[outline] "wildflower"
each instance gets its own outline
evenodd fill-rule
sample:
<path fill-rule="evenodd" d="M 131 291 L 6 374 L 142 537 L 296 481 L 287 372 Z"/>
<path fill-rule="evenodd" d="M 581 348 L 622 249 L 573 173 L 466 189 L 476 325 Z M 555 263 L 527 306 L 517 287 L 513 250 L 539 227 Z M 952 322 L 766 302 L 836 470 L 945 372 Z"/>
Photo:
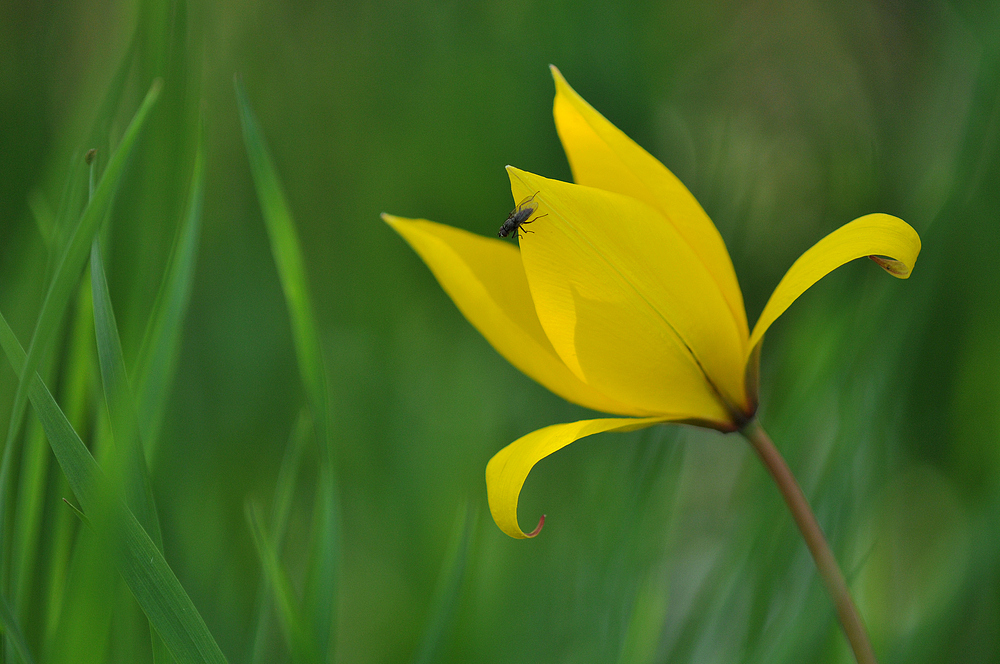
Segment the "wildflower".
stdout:
<path fill-rule="evenodd" d="M 829 272 L 852 259 L 870 257 L 893 276 L 907 279 L 921 247 L 917 233 L 904 221 L 886 214 L 868 214 L 829 234 L 799 258 L 780 281 L 751 333 L 733 266 L 720 234 L 692 195 L 670 171 L 585 102 L 552 67 L 556 88 L 554 113 L 557 129 L 570 163 L 575 184 L 554 180 L 507 166 L 514 201 L 534 196 L 536 222 L 520 239 L 520 246 L 432 222 L 382 216 L 414 248 L 467 319 L 517 368 L 565 399 L 598 411 L 623 416 L 549 426 L 518 439 L 496 454 L 486 468 L 489 507 L 498 526 L 513 538 L 529 537 L 517 522 L 517 499 L 528 473 L 538 461 L 578 439 L 600 432 L 632 430 L 666 422 L 683 422 L 728 432 L 754 425 L 758 399 L 757 367 L 761 341 L 767 329 L 800 294 Z"/>
<path fill-rule="evenodd" d="M 587 104 L 552 67 L 556 88 L 554 113 L 557 129 L 571 166 L 575 184 L 556 181 L 507 166 L 514 201 L 523 201 L 511 216 L 522 230 L 519 247 L 425 220 L 409 220 L 383 214 L 384 218 L 418 253 L 468 320 L 517 368 L 565 399 L 592 409 L 621 416 L 549 426 L 521 437 L 497 453 L 486 466 L 489 510 L 502 531 L 514 538 L 534 537 L 545 521 L 526 535 L 517 522 L 518 495 L 529 472 L 538 461 L 582 437 L 602 432 L 632 430 L 666 422 L 682 422 L 744 435 L 774 479 L 813 556 L 858 662 L 876 662 L 869 640 L 842 573 L 801 490 L 778 451 L 757 420 L 759 354 L 764 333 L 795 299 L 829 272 L 856 258 L 868 257 L 896 278 L 908 278 L 920 250 L 920 238 L 908 224 L 887 214 L 870 214 L 856 219 L 823 238 L 796 261 L 780 281 L 751 332 L 733 266 L 720 234 L 692 195 L 670 171 Z"/>

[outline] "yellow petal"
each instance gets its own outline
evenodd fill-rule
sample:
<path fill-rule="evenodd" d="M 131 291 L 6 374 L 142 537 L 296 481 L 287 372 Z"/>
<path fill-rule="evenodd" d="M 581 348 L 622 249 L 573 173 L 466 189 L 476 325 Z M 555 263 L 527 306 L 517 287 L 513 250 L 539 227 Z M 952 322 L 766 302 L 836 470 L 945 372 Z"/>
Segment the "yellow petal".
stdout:
<path fill-rule="evenodd" d="M 876 213 L 861 217 L 832 232 L 809 249 L 794 263 L 781 280 L 765 306 L 750 338 L 750 349 L 758 345 L 769 326 L 803 293 L 821 278 L 843 264 L 860 257 L 871 257 L 890 274 L 899 278 L 908 278 L 921 248 L 921 243 L 917 232 L 905 222 L 891 215 Z"/>
<path fill-rule="evenodd" d="M 535 313 L 518 250 L 511 243 L 483 237 L 455 228 L 424 220 L 409 220 L 384 214 L 382 218 L 403 237 L 426 263 L 442 287 L 464 315 L 499 353 L 521 371 L 561 397 L 594 410 L 625 415 L 646 415 L 647 411 L 616 402 L 584 383 L 565 367 L 546 337 Z"/>
<path fill-rule="evenodd" d="M 521 539 L 530 537 L 520 529 L 517 519 L 517 506 L 520 491 L 532 467 L 543 458 L 581 438 L 598 433 L 613 431 L 628 431 L 647 427 L 655 424 L 684 418 L 659 417 L 655 418 L 627 419 L 613 418 L 586 420 L 573 423 L 552 425 L 525 435 L 504 448 L 493 457 L 487 465 L 486 474 L 489 507 L 496 523 L 502 531 L 512 537 Z"/>
<path fill-rule="evenodd" d="M 734 422 L 733 411 L 747 412 L 743 381 L 744 341 L 718 288 L 697 257 L 656 210 L 631 197 L 549 179 L 508 167 L 515 201 L 538 192 L 534 199 L 539 205 L 528 232 L 520 240 L 524 268 L 540 323 L 557 354 L 580 379 L 613 399 L 659 414 L 683 412 L 723 424 Z"/>
<path fill-rule="evenodd" d="M 721 236 L 696 199 L 672 172 L 601 115 L 571 88 L 557 68 L 551 66 L 556 85 L 554 112 L 556 127 L 577 183 L 631 196 L 659 210 L 696 254 L 722 293 L 744 340 L 749 335 L 743 300 L 732 263 Z"/>

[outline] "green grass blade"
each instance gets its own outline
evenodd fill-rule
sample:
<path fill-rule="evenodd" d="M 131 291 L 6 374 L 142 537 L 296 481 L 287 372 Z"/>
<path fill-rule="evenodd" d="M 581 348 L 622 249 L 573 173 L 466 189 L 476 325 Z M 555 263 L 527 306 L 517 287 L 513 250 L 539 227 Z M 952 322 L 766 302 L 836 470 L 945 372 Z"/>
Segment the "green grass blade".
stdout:
<path fill-rule="evenodd" d="M 643 664 L 657 661 L 657 651 L 667 619 L 668 603 L 668 596 L 664 589 L 661 570 L 655 568 L 646 575 L 635 596 L 618 662 L 620 664 Z"/>
<path fill-rule="evenodd" d="M 78 289 L 69 338 L 69 346 L 63 374 L 61 378 L 64 409 L 67 418 L 75 430 L 84 432 L 88 428 L 92 409 L 88 408 L 92 379 L 99 371 L 94 348 L 92 290 L 89 283 L 81 281 Z M 52 523 L 46 528 L 52 539 L 52 550 L 47 571 L 47 586 L 45 590 L 45 637 L 43 642 L 48 644 L 54 641 L 64 607 L 67 603 L 66 585 L 74 552 L 73 542 L 77 532 L 76 524 L 68 510 L 57 510 Z M 55 486 L 54 495 L 67 496 L 71 491 L 64 476 L 56 475 L 53 479 Z"/>
<path fill-rule="evenodd" d="M 88 527 L 78 528 L 74 531 L 70 564 L 61 590 L 63 610 L 58 615 L 47 636 L 41 658 L 48 664 L 102 664 L 112 659 L 109 652 L 113 618 L 116 607 L 121 606 L 122 581 L 114 566 L 114 543 L 99 530 L 100 525 L 88 517 Z M 62 507 L 59 512 L 72 520 L 75 526 L 77 520 L 73 509 Z"/>
<path fill-rule="evenodd" d="M 263 216 L 267 229 L 273 255 L 291 318 L 296 353 L 307 395 L 315 412 L 315 417 L 324 419 L 326 390 L 321 348 L 313 311 L 300 244 L 291 212 L 260 128 L 250 106 L 241 82 L 237 78 L 236 91 L 246 148 Z M 317 419 L 316 426 L 321 427 L 327 423 Z"/>
<path fill-rule="evenodd" d="M 157 547 L 130 512 L 122 510 L 124 518 L 121 524 L 123 550 L 119 556 L 119 571 L 151 623 L 178 662 L 185 663 L 226 663 L 226 659 L 204 621 Z"/>
<path fill-rule="evenodd" d="M 21 630 L 5 598 L 0 597 L 0 625 L 2 625 L 4 635 L 9 639 L 22 662 L 29 664 L 33 664 L 34 660 L 28 647 Z"/>
<path fill-rule="evenodd" d="M 136 394 L 141 432 L 148 454 L 148 462 L 152 465 L 168 395 L 175 371 L 184 319 L 190 299 L 198 252 L 201 224 L 205 177 L 203 146 L 199 139 L 185 214 L 174 244 L 166 273 L 157 296 L 136 364 Z"/>
<path fill-rule="evenodd" d="M 37 592 L 32 586 L 36 578 L 36 569 L 39 564 L 38 547 L 41 541 L 46 494 L 49 488 L 48 475 L 51 453 L 43 430 L 37 418 L 32 418 L 24 441 L 13 518 L 10 557 L 4 559 L 4 569 L 8 574 L 11 605 L 15 616 L 25 620 L 34 609 L 33 604 L 39 604 L 50 609 L 59 607 L 63 596 Z M 57 209 L 53 212 L 40 189 L 31 194 L 31 208 L 43 233 L 47 251 L 43 283 L 50 283 L 72 221 L 78 219 L 83 205 L 85 161 L 77 151 L 71 158 Z M 44 569 L 37 578 L 47 578 L 53 583 L 66 577 L 61 569 Z M 92 342 L 92 324 L 85 329 L 88 341 Z M 54 623 L 43 622 L 46 632 L 54 627 Z M 59 614 L 46 610 L 46 616 L 50 618 Z M 7 655 L 13 656 L 8 642 Z M 69 540 L 56 536 L 61 543 Z M 66 557 L 55 564 L 61 566 Z M 79 330 L 74 330 L 71 334 L 79 334 Z M 89 287 L 86 291 L 89 299 Z"/>
<path fill-rule="evenodd" d="M 312 419 L 308 410 L 302 409 L 297 419 L 290 438 L 289 444 L 281 464 L 275 486 L 275 493 L 271 516 L 271 540 L 275 547 L 279 547 L 285 536 L 292 511 L 292 506 L 296 485 L 296 478 L 303 453 L 313 434 Z"/>
<path fill-rule="evenodd" d="M 104 395 L 108 410 L 115 452 L 114 465 L 116 471 L 115 476 L 123 480 L 126 503 L 159 551 L 163 550 L 162 536 L 148 471 L 134 400 L 125 365 L 121 344 L 101 255 L 99 237 L 94 237 L 91 250 L 91 274 L 95 328 Z M 171 659 L 164 643 L 156 633 L 154 625 L 150 622 L 154 662 L 165 662 Z"/>
<path fill-rule="evenodd" d="M 237 78 L 235 82 L 236 95 L 248 157 L 279 277 L 289 311 L 299 368 L 313 415 L 320 446 L 321 458 L 314 511 L 314 533 L 310 553 L 307 603 L 312 617 L 318 645 L 325 661 L 332 659 L 334 648 L 332 644 L 337 600 L 337 578 L 340 556 L 340 510 L 334 458 L 332 425 L 329 420 L 326 374 L 318 331 L 313 312 L 302 254 L 292 215 L 262 133 L 251 108 L 241 81 Z"/>
<path fill-rule="evenodd" d="M 33 418 L 28 428 L 25 447 L 21 462 L 20 475 L 17 488 L 17 499 L 14 509 L 11 564 L 10 597 L 15 616 L 23 619 L 27 617 L 29 604 L 36 598 L 31 590 L 35 575 L 47 486 L 47 479 L 50 462 L 50 454 L 45 436 L 39 422 Z"/>
<path fill-rule="evenodd" d="M 23 380 L 27 357 L 6 321 L 0 314 L 0 342 L 17 374 L 21 376 L 49 439 L 49 443 L 81 507 L 93 519 L 103 515 L 107 505 L 108 520 L 117 550 L 116 563 L 123 578 L 159 635 L 179 662 L 227 662 L 200 615 L 155 544 L 126 506 L 113 499 L 106 499 L 110 488 L 100 468 L 38 376 Z"/>
<path fill-rule="evenodd" d="M 115 444 L 116 465 L 123 481 L 126 503 L 158 547 L 162 549 L 162 537 L 142 446 L 134 402 L 126 371 L 122 350 L 101 255 L 99 238 L 94 238 L 91 251 L 91 273 L 95 327 L 99 360 L 105 397 Z"/>
<path fill-rule="evenodd" d="M 92 455 L 76 434 L 51 395 L 36 374 L 35 380 L 20 381 L 27 386 L 27 391 L 33 402 L 37 399 L 42 407 L 36 409 L 54 452 L 75 495 L 85 511 L 98 504 L 95 483 L 103 474 Z M 27 365 L 27 356 L 5 318 L 0 313 L 0 342 L 16 374 L 22 378 Z M 74 444 L 73 438 L 80 444 Z M 53 436 L 57 440 L 53 444 Z"/>
<path fill-rule="evenodd" d="M 118 148 L 112 156 L 93 197 L 81 216 L 78 224 L 68 242 L 42 305 L 25 361 L 25 371 L 21 375 L 33 377 L 56 334 L 67 305 L 87 259 L 89 246 L 101 222 L 108 213 L 119 181 L 124 171 L 129 156 L 159 94 L 161 83 L 157 80 L 151 87 L 126 131 Z M 0 466 L 0 535 L 5 532 L 4 519 L 12 464 L 28 397 L 29 385 L 34 380 L 20 381 L 15 392 L 3 456 Z"/>
<path fill-rule="evenodd" d="M 246 515 L 265 577 L 272 592 L 277 611 L 278 618 L 294 663 L 299 664 L 316 664 L 320 661 L 315 641 L 299 609 L 299 605 L 287 574 L 278 557 L 276 549 L 272 544 L 265 531 L 257 507 L 247 504 Z"/>
<path fill-rule="evenodd" d="M 134 77 L 141 81 L 163 78 L 164 91 L 155 114 L 144 133 L 143 148 L 128 176 L 129 198 L 122 201 L 122 216 L 143 222 L 117 225 L 114 230 L 114 246 L 130 246 L 129 259 L 132 265 L 147 266 L 151 269 L 136 270 L 122 289 L 123 301 L 138 305 L 140 311 L 150 303 L 150 294 L 160 289 L 166 265 L 164 250 L 172 244 L 184 215 L 188 192 L 190 170 L 197 147 L 198 112 L 201 105 L 198 99 L 203 90 L 199 83 L 201 39 L 197 37 L 200 27 L 188 20 L 189 2 L 175 0 L 155 0 L 137 5 L 136 26 L 138 45 Z M 137 330 L 123 318 L 121 332 L 127 348 L 134 333 L 142 334 L 152 312 L 147 311 L 141 318 L 142 324 Z M 150 458 L 151 465 L 155 468 L 155 460 Z"/>
<path fill-rule="evenodd" d="M 298 417 L 278 473 L 271 516 L 270 545 L 276 551 L 280 550 L 286 532 L 296 485 L 296 477 L 303 452 L 313 433 L 311 421 L 308 410 L 303 409 Z M 268 623 L 273 603 L 267 577 L 263 577 L 257 591 L 256 613 L 254 639 L 251 655 L 248 659 L 252 664 L 263 664 L 268 633 Z"/>
<path fill-rule="evenodd" d="M 321 652 L 325 653 L 324 662 L 334 662 L 336 615 L 340 542 L 340 508 L 333 468 L 328 462 L 320 465 L 314 502 L 314 515 L 307 570 L 305 604 L 312 618 L 313 626 Z"/>
<path fill-rule="evenodd" d="M 415 664 L 427 664 L 441 660 L 440 649 L 454 618 L 469 557 L 473 536 L 478 524 L 478 511 L 470 509 L 466 503 L 461 506 L 443 563 L 431 605 L 430 616 L 418 653 L 414 660 Z"/>

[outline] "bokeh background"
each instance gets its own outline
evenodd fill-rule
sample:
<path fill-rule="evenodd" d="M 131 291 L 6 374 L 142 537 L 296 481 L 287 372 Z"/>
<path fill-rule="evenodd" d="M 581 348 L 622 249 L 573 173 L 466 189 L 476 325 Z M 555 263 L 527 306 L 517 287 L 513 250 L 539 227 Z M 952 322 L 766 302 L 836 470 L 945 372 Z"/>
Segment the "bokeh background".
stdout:
<path fill-rule="evenodd" d="M 231 662 L 290 660 L 274 613 L 258 624 L 262 570 L 245 514 L 248 503 L 270 514 L 281 464 L 305 399 L 288 317 L 240 132 L 232 77 L 241 74 L 294 213 L 323 344 L 342 523 L 334 659 L 339 662 L 852 662 L 810 557 L 767 474 L 741 438 L 676 426 L 582 440 L 538 464 L 521 497 L 521 524 L 549 515 L 540 538 L 514 542 L 494 527 L 485 504 L 484 465 L 500 447 L 539 427 L 593 415 L 554 396 L 508 366 L 461 316 L 414 253 L 379 218 L 379 212 L 427 218 L 492 236 L 513 205 L 504 164 L 567 180 L 570 176 L 551 118 L 551 62 L 590 103 L 678 174 L 716 222 L 732 255 L 752 323 L 791 261 L 825 234 L 859 215 L 878 210 L 900 216 L 919 230 L 924 246 L 911 280 L 894 280 L 866 260 L 847 265 L 807 292 L 770 331 L 763 351 L 761 420 L 796 472 L 846 571 L 882 662 L 996 662 L 1000 645 L 1000 7 L 991 2 L 641 2 L 619 7 L 591 2 L 245 2 L 2 0 L 0 12 L 0 308 L 26 347 L 47 285 L 49 256 L 38 219 L 58 209 L 68 182 L 85 182 L 84 150 L 113 148 L 154 76 L 166 83 L 104 230 L 108 279 L 127 362 L 135 362 L 184 208 L 200 119 L 208 164 L 202 230 L 193 289 L 161 435 L 148 460 L 169 562 Z M 71 496 L 50 459 L 33 578 L 21 588 L 16 613 L 37 661 L 151 661 L 148 631 L 127 591 L 84 592 L 99 576 L 82 555 L 81 530 L 60 499 Z M 318 453 L 310 442 L 295 469 L 291 508 L 280 554 L 297 595 L 304 596 Z M 94 441 L 106 417 L 94 361 L 77 424 L 83 440 Z M 0 368 L 0 428 L 5 431 L 17 380 L 5 359 Z M 110 116 L 100 106 L 124 61 L 126 92 Z M 50 386 L 64 407 L 71 381 L 54 358 Z M 87 144 L 102 121 L 110 143 Z"/>

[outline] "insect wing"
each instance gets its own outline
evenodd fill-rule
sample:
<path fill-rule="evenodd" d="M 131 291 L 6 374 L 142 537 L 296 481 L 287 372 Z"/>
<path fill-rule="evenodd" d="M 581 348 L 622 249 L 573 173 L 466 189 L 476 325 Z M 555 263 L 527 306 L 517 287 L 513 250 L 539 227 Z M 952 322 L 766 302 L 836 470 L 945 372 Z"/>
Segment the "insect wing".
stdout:
<path fill-rule="evenodd" d="M 516 218 L 520 220 L 525 220 L 538 209 L 539 204 L 534 199 L 538 192 L 527 197 L 522 200 L 511 214 L 511 218 Z"/>

